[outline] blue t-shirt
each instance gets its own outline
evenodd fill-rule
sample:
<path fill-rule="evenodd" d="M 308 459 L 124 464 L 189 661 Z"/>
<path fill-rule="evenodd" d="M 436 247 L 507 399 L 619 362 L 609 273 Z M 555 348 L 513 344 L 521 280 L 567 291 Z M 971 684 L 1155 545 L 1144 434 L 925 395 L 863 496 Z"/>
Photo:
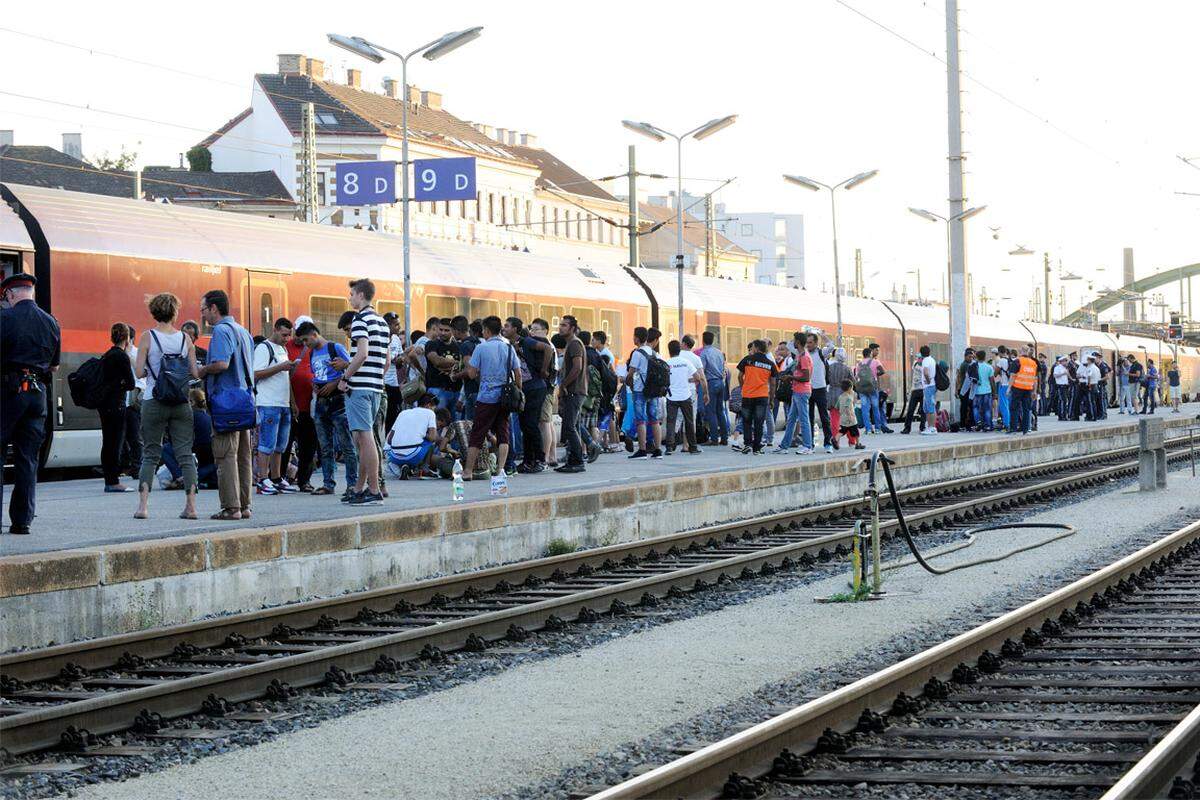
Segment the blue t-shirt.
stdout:
<path fill-rule="evenodd" d="M 991 379 L 994 372 L 994 367 L 983 360 L 978 363 L 978 374 L 979 378 L 978 383 L 975 388 L 975 395 L 987 395 L 992 393 Z"/>
<path fill-rule="evenodd" d="M 228 362 L 228 369 L 208 376 L 210 395 L 224 389 L 248 388 L 253 385 L 253 341 L 246 329 L 237 324 L 233 316 L 226 316 L 213 328 L 208 355 L 208 363 L 221 362 Z"/>
<path fill-rule="evenodd" d="M 519 363 L 514 350 L 502 336 L 496 336 L 479 344 L 472 353 L 469 364 L 480 371 L 480 387 L 477 399 L 477 403 L 494 404 L 499 402 L 501 390 L 507 381 L 509 373 L 519 369 Z"/>
<path fill-rule="evenodd" d="M 328 343 L 316 351 L 310 352 L 310 361 L 313 374 L 313 386 L 321 386 L 339 380 L 343 373 L 332 366 L 329 351 L 331 344 L 336 357 L 348 361 L 350 357 L 345 347 L 337 343 Z"/>

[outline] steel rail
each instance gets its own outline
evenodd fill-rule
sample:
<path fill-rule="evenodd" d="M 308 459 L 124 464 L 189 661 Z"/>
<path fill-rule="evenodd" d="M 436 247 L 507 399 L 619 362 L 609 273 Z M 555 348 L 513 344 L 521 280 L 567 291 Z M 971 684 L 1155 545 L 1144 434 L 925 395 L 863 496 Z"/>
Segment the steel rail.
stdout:
<path fill-rule="evenodd" d="M 273 678 L 299 688 L 319 684 L 333 666 L 354 674 L 371 670 L 381 655 L 403 661 L 416 658 L 427 644 L 446 649 L 462 648 L 470 636 L 502 639 L 512 624 L 536 631 L 552 616 L 572 615 L 585 608 L 598 612 L 608 611 L 615 601 L 633 604 L 645 594 L 665 595 L 672 587 L 692 586 L 697 580 L 708 584 L 779 564 L 804 553 L 826 551 L 850 540 L 850 525 L 846 531 L 797 541 L 666 572 L 404 631 L 329 646 L 137 688 L 122 690 L 0 718 L 0 737 L 9 753 L 18 754 L 54 747 L 68 724 L 100 735 L 128 728 L 139 711 L 149 710 L 169 719 L 196 712 L 210 693 L 235 703 L 261 696 Z M 429 595 L 456 585 L 462 589 L 501 577 L 543 572 L 575 563 L 583 564 L 620 554 L 644 554 L 669 542 L 704 541 L 720 533 L 764 527 L 770 521 L 831 513 L 838 522 L 863 501 L 852 500 L 632 543 L 421 583 L 403 591 L 381 590 L 365 593 L 350 601 L 338 597 L 338 606 L 358 608 L 391 605 L 397 597 Z M 1028 497 L 1044 497 L 1071 486 L 1086 485 L 1136 468 L 1136 462 L 1123 462 L 955 502 L 908 515 L 909 524 L 917 526 L 974 516 L 979 508 L 1006 510 Z M 948 485 L 986 486 L 1056 470 L 1050 463 L 952 481 Z M 264 638 L 289 607 L 245 615 L 239 630 L 247 630 L 247 638 Z M 79 644 L 81 650 L 113 654 L 139 636 L 131 635 Z M 1130 450 L 1122 449 L 1054 462 L 1059 472 Z M 187 631 L 168 629 L 150 633 L 155 643 L 189 641 Z M 211 635 L 214 628 L 228 635 L 227 618 L 180 627 Z M 310 619 L 310 626 L 331 601 L 313 602 L 291 619 Z M 945 484 L 909 489 L 909 497 L 949 492 Z M 11 656 L 13 662 L 37 667 L 36 650 Z M 50 648 L 53 662 L 62 661 L 65 648 Z M 881 530 L 889 532 L 899 523 L 893 519 L 881 521 Z"/>
<path fill-rule="evenodd" d="M 1200 705 L 1198 705 L 1144 756 L 1116 783 L 1099 800 L 1145 800 L 1167 796 L 1175 778 L 1192 764 L 1200 752 Z"/>
<path fill-rule="evenodd" d="M 900 662 L 707 747 L 593 795 L 592 800 L 631 800 L 635 798 L 709 798 L 719 796 L 724 782 L 733 771 L 753 777 L 765 774 L 773 759 L 785 749 L 803 753 L 812 748 L 824 730 L 847 730 L 864 710 L 883 711 L 900 692 L 918 692 L 929 678 L 947 678 L 956 665 L 978 658 L 985 650 L 995 652 L 1006 639 L 1021 637 L 1022 632 L 1111 587 L 1200 537 L 1200 522 L 1194 522 L 1124 558 L 1028 604 Z M 1132 793 L 1121 797 L 1144 797 Z"/>

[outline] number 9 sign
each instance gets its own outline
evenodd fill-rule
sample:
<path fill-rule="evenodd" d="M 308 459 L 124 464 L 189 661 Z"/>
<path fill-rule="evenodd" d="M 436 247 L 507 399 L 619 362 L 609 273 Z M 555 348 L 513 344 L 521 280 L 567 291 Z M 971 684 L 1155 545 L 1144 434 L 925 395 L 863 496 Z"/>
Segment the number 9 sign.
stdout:
<path fill-rule="evenodd" d="M 476 198 L 476 165 L 474 157 L 465 158 L 423 159 L 413 161 L 415 182 L 416 184 L 413 199 L 420 201 L 459 200 L 472 200 Z"/>

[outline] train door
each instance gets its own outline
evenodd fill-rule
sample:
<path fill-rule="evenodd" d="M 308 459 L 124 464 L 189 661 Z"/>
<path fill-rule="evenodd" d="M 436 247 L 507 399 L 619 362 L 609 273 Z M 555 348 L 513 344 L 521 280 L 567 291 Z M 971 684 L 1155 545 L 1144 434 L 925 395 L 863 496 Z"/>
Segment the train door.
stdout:
<path fill-rule="evenodd" d="M 252 336 L 261 335 L 267 337 L 271 335 L 275 319 L 286 315 L 287 303 L 287 288 L 284 280 L 287 274 L 273 271 L 247 270 L 243 285 L 243 312 L 242 316 L 245 326 Z"/>

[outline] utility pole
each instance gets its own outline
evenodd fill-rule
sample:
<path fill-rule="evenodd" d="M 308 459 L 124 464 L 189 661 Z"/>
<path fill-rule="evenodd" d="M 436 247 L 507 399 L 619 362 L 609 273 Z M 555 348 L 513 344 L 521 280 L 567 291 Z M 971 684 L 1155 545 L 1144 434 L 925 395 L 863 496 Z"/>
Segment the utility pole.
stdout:
<path fill-rule="evenodd" d="M 855 253 L 855 296 L 861 298 L 864 296 L 863 267 L 862 260 L 862 252 L 861 248 L 856 248 Z"/>
<path fill-rule="evenodd" d="M 950 362 L 952 371 L 969 343 L 969 303 L 965 255 L 964 228 L 961 216 L 965 206 L 963 170 L 961 100 L 958 34 L 958 0 L 946 0 L 947 82 L 948 99 L 947 118 L 949 149 L 949 188 L 950 288 L 949 307 L 950 329 Z M 958 404 L 951 402 L 951 413 L 958 418 Z M 952 373 L 950 385 L 954 385 L 954 377 Z"/>
<path fill-rule="evenodd" d="M 315 128 L 315 112 L 313 103 L 309 102 L 302 107 L 301 147 L 301 187 L 300 196 L 304 221 L 311 223 L 318 222 L 318 213 Z"/>
<path fill-rule="evenodd" d="M 1050 274 L 1051 276 L 1049 253 L 1045 251 L 1044 256 L 1044 308 L 1045 316 L 1044 320 L 1046 324 L 1052 324 L 1051 313 Z"/>
<path fill-rule="evenodd" d="M 133 175 L 134 179 L 133 188 L 133 197 L 138 200 L 143 199 L 142 178 L 142 173 L 141 169 L 135 169 Z"/>
<path fill-rule="evenodd" d="M 637 173 L 636 166 L 635 145 L 628 145 L 628 208 L 629 266 L 633 268 L 640 267 L 638 234 L 639 228 L 639 214 L 636 184 Z"/>
<path fill-rule="evenodd" d="M 717 275 L 715 260 L 715 241 L 714 218 L 714 209 L 712 195 L 705 195 L 705 253 L 706 265 L 705 272 L 706 276 L 712 277 Z"/>

